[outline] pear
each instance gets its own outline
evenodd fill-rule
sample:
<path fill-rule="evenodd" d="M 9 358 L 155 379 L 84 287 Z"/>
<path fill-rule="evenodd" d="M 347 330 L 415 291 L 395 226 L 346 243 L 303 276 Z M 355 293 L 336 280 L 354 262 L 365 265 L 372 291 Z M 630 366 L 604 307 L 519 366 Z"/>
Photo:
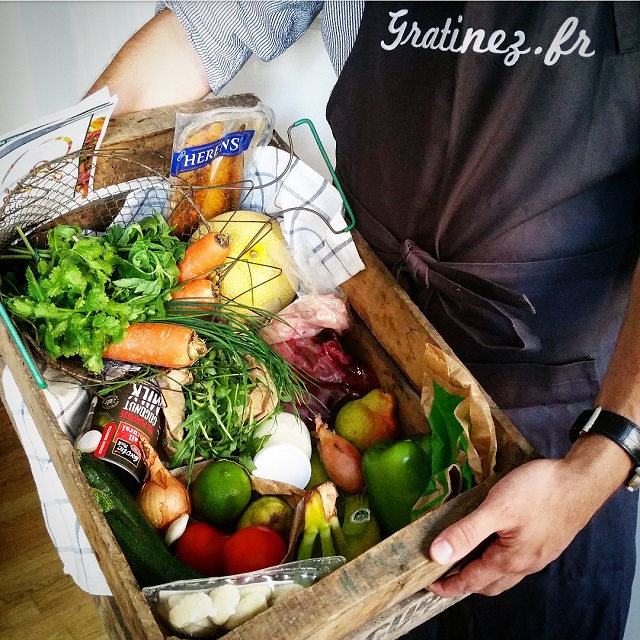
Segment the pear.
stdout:
<path fill-rule="evenodd" d="M 311 455 L 311 470 L 312 470 L 310 479 L 305 488 L 307 490 L 308 490 L 321 483 L 329 481 L 331 480 L 321 460 L 318 450 L 314 448 Z"/>
<path fill-rule="evenodd" d="M 339 411 L 335 420 L 334 429 L 337 434 L 350 442 L 362 453 L 368 449 L 373 443 L 386 438 L 397 438 L 401 436 L 396 416 L 395 408 L 396 404 L 395 397 L 381 389 L 374 389 L 361 398 L 347 402 Z"/>
<path fill-rule="evenodd" d="M 279 533 L 284 540 L 288 541 L 294 518 L 294 510 L 283 498 L 273 495 L 266 495 L 260 497 L 248 505 L 237 523 L 237 529 L 255 525 L 260 525 L 265 526 Z"/>

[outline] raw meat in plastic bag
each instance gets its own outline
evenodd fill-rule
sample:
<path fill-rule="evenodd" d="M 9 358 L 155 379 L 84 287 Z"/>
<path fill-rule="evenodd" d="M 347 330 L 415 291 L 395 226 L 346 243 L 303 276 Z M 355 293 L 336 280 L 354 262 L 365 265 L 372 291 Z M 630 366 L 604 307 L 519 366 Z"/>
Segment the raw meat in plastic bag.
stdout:
<path fill-rule="evenodd" d="M 271 344 L 293 340 L 297 338 L 309 338 L 315 336 L 324 329 L 332 329 L 339 334 L 347 330 L 351 324 L 347 302 L 344 298 L 331 294 L 321 295 L 302 295 L 280 312 L 261 332 L 265 340 Z"/>

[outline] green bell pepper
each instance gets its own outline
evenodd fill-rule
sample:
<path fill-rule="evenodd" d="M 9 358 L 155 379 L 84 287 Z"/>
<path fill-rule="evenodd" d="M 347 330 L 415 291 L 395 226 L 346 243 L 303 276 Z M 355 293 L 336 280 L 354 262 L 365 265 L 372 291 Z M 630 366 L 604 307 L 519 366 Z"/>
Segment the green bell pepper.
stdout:
<path fill-rule="evenodd" d="M 429 435 L 417 434 L 401 439 L 386 439 L 376 442 L 363 454 L 362 469 L 367 489 L 370 506 L 377 519 L 384 534 L 388 536 L 410 523 L 412 508 L 428 486 L 431 476 L 431 452 Z"/>

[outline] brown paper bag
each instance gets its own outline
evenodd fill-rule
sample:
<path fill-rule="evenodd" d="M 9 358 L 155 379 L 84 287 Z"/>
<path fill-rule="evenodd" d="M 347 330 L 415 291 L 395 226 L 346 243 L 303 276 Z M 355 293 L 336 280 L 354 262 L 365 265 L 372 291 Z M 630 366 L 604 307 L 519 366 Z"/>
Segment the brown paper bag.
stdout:
<path fill-rule="evenodd" d="M 455 359 L 436 346 L 427 344 L 424 359 L 425 369 L 421 401 L 423 411 L 430 425 L 432 434 L 432 476 L 428 487 L 414 507 L 412 514 L 414 518 L 434 509 L 461 492 L 487 479 L 493 472 L 496 460 L 497 444 L 494 421 L 488 403 L 478 385 L 469 372 Z"/>

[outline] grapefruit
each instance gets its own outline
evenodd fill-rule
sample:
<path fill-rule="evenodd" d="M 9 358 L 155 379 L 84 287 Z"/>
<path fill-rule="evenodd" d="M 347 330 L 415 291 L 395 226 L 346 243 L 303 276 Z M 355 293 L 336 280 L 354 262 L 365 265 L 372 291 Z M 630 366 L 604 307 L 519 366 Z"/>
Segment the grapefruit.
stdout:
<path fill-rule="evenodd" d="M 273 313 L 277 313 L 294 300 L 296 294 L 295 290 L 284 271 L 291 262 L 289 257 L 286 243 L 278 222 L 262 212 L 240 210 L 227 212 L 217 216 L 198 229 L 192 239 L 196 239 L 209 231 L 228 234 L 230 244 L 229 259 L 219 268 L 215 283 L 219 288 L 221 297 L 252 307 Z"/>

